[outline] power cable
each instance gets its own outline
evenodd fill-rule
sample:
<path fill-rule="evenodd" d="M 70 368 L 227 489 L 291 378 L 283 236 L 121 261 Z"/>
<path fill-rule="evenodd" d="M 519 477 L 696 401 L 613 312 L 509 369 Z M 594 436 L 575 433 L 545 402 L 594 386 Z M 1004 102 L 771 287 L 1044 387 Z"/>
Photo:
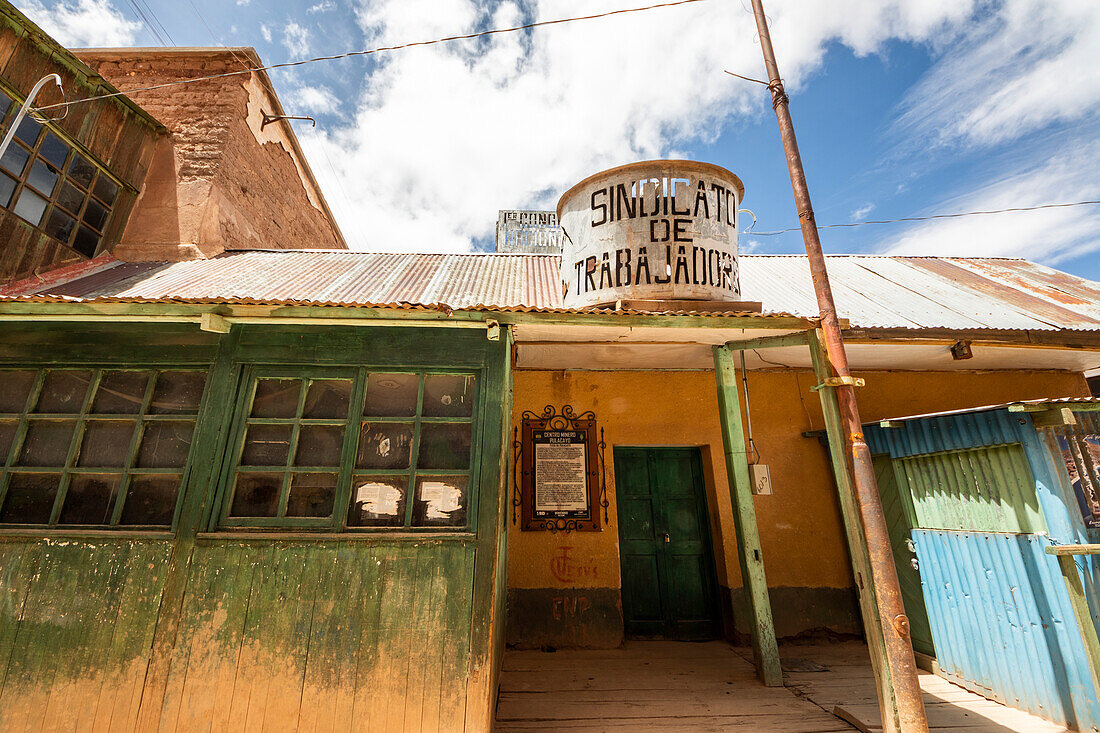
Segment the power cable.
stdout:
<path fill-rule="evenodd" d="M 161 45 L 168 45 L 168 43 L 149 19 L 135 0 L 129 0 L 130 4 L 140 19 Z"/>
<path fill-rule="evenodd" d="M 837 228 L 851 228 L 868 225 L 888 224 L 892 223 L 948 219 L 980 215 L 985 215 L 1070 207 L 1100 204 L 1100 200 L 1091 200 L 1075 202 L 1046 204 L 1027 207 L 1016 207 L 994 210 L 986 210 L 958 213 L 908 217 L 837 224 L 818 224 L 818 229 Z M 765 232 L 746 231 L 741 234 L 755 236 L 775 236 L 791 232 L 801 231 L 800 226 L 773 231 Z"/>
<path fill-rule="evenodd" d="M 148 4 L 147 0 L 137 0 L 143 5 L 144 5 L 149 14 L 172 46 L 177 46 L 174 40 L 163 23 L 152 8 Z"/>
<path fill-rule="evenodd" d="M 186 79 L 176 80 L 146 87 L 77 99 L 40 108 L 42 110 L 58 107 L 66 107 L 81 103 L 153 90 L 179 85 L 280 68 L 294 67 L 316 62 L 342 59 L 404 49 L 413 47 L 434 45 L 455 41 L 474 39 L 492 35 L 526 30 L 534 28 L 587 20 L 591 20 L 625 14 L 696 3 L 705 0 L 676 0 L 639 7 L 622 9 L 589 15 L 534 22 L 517 26 L 493 29 L 474 33 L 449 36 L 431 40 L 414 42 L 365 50 L 348 52 L 341 54 L 317 57 L 298 61 L 274 64 Z"/>

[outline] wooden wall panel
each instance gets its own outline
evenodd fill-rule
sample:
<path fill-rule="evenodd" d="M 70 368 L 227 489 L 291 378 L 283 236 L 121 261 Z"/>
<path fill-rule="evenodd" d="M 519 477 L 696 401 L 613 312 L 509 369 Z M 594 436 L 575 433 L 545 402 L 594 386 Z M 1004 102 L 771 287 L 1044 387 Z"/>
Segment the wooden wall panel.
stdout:
<path fill-rule="evenodd" d="M 170 550 L 168 540 L 82 540 L 67 538 L 22 540 L 7 538 L 0 546 L 0 730 L 132 730 L 135 721 Z"/>

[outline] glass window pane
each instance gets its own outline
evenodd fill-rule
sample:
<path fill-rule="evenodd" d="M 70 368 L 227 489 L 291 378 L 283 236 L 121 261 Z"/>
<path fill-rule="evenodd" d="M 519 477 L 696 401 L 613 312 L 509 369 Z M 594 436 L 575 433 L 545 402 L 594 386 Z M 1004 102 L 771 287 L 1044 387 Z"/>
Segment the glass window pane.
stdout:
<path fill-rule="evenodd" d="M 133 421 L 113 421 L 90 420 L 85 423 L 81 447 L 77 465 L 81 467 L 126 467 L 130 459 L 130 445 L 137 423 Z"/>
<path fill-rule="evenodd" d="M 91 372 L 80 370 L 58 370 L 47 372 L 35 412 L 56 414 L 63 413 L 77 413 L 81 411 L 86 392 L 91 380 Z"/>
<path fill-rule="evenodd" d="M 68 145 L 51 132 L 47 131 L 45 137 L 39 149 L 39 155 L 54 164 L 60 168 L 64 163 L 70 149 Z"/>
<path fill-rule="evenodd" d="M 466 506 L 468 482 L 467 477 L 420 477 L 416 480 L 416 499 L 413 509 L 412 526 L 448 526 L 457 527 L 466 525 Z"/>
<path fill-rule="evenodd" d="M 85 189 L 89 187 L 96 171 L 95 166 L 78 154 L 75 154 L 68 170 L 68 180 L 75 182 Z"/>
<path fill-rule="evenodd" d="M 302 425 L 299 430 L 298 443 L 294 465 L 309 467 L 335 467 L 340 465 L 344 436 L 344 428 L 340 426 L 310 425 Z"/>
<path fill-rule="evenodd" d="M 151 405 L 149 409 L 149 414 L 197 414 L 206 381 L 206 373 L 201 371 L 168 371 L 158 374 Z"/>
<path fill-rule="evenodd" d="M 366 423 L 361 426 L 356 462 L 356 467 L 378 469 L 408 469 L 411 462 L 411 450 L 414 426 L 410 423 L 382 423 Z"/>
<path fill-rule="evenodd" d="M 21 371 L 5 370 L 0 372 L 0 413 L 20 413 L 25 410 L 28 397 L 33 384 L 36 373 L 32 371 Z"/>
<path fill-rule="evenodd" d="M 180 481 L 180 475 L 158 474 L 154 475 L 133 475 L 120 519 L 120 524 L 129 525 L 170 525 L 175 511 Z"/>
<path fill-rule="evenodd" d="M 54 187 L 58 179 L 59 175 L 56 169 L 42 161 L 38 160 L 32 165 L 30 173 L 27 179 L 28 183 L 40 192 L 48 196 L 52 195 Z"/>
<path fill-rule="evenodd" d="M 0 166 L 14 174 L 17 178 L 21 176 L 30 157 L 30 153 L 25 149 L 19 145 L 13 142 L 9 147 L 0 160 Z"/>
<path fill-rule="evenodd" d="M 26 115 L 20 122 L 15 134 L 15 138 L 27 143 L 27 145 L 33 147 L 42 128 L 41 124 L 29 115 Z"/>
<path fill-rule="evenodd" d="M 301 380 L 293 379 L 258 379 L 257 383 L 250 416 L 268 418 L 292 418 L 296 416 L 301 384 Z"/>
<path fill-rule="evenodd" d="M 439 423 L 435 424 L 422 424 L 417 466 L 424 469 L 464 469 L 469 467 L 471 444 L 472 427 L 469 423 L 458 424 Z"/>
<path fill-rule="evenodd" d="M 4 116 L 11 107 L 13 102 L 9 96 L 0 90 L 0 120 Z"/>
<path fill-rule="evenodd" d="M 77 228 L 77 232 L 71 246 L 77 251 L 87 257 L 93 257 L 100 241 L 100 236 L 93 230 L 81 224 Z"/>
<path fill-rule="evenodd" d="M 368 378 L 364 415 L 370 417 L 394 417 L 415 416 L 416 412 L 419 378 L 417 374 L 371 373 Z"/>
<path fill-rule="evenodd" d="M 68 452 L 76 424 L 75 420 L 33 420 L 29 423 L 18 462 L 22 466 L 47 467 L 60 467 L 65 465 Z"/>
<path fill-rule="evenodd" d="M 0 420 L 0 463 L 6 462 L 13 442 L 18 423 L 16 420 Z"/>
<path fill-rule="evenodd" d="M 84 193 L 66 181 L 61 187 L 56 198 L 56 202 L 73 214 L 78 214 L 85 197 Z"/>
<path fill-rule="evenodd" d="M 24 474 L 14 473 L 11 477 L 3 507 L 0 511 L 0 522 L 11 523 L 46 524 L 49 520 L 61 478 L 60 474 Z"/>
<path fill-rule="evenodd" d="M 16 186 L 16 181 L 8 175 L 4 173 L 0 173 L 0 206 L 9 207 L 11 202 L 12 195 Z"/>
<path fill-rule="evenodd" d="M 351 506 L 349 510 L 348 526 L 400 526 L 404 525 L 405 507 L 408 479 L 404 477 L 360 476 L 353 481 Z"/>
<path fill-rule="evenodd" d="M 327 517 L 332 515 L 337 484 L 337 473 L 301 473 L 293 475 L 285 515 L 289 517 Z"/>
<path fill-rule="evenodd" d="M 96 230 L 102 231 L 107 220 L 108 216 L 108 209 L 93 199 L 88 201 L 82 220 Z"/>
<path fill-rule="evenodd" d="M 117 194 L 118 186 L 107 176 L 101 173 L 96 180 L 93 191 L 95 195 L 109 205 L 113 203 Z"/>
<path fill-rule="evenodd" d="M 239 465 L 270 466 L 283 466 L 287 465 L 292 429 L 292 424 L 256 424 L 248 426 L 243 449 Z"/>
<path fill-rule="evenodd" d="M 59 524 L 109 524 L 121 476 L 113 474 L 97 475 L 85 475 L 80 474 L 72 476 L 69 487 L 65 495 L 59 519 Z"/>
<path fill-rule="evenodd" d="M 425 376 L 425 382 L 422 415 L 432 417 L 472 417 L 473 410 L 475 378 L 471 375 L 441 375 L 431 374 Z"/>
<path fill-rule="evenodd" d="M 145 468 L 182 468 L 185 464 L 190 449 L 193 423 L 189 422 L 164 422 L 159 421 L 146 423 L 138 455 L 137 466 Z"/>
<path fill-rule="evenodd" d="M 352 384 L 351 380 L 317 380 L 310 385 L 307 392 L 303 413 L 303 417 L 313 419 L 347 419 Z"/>
<path fill-rule="evenodd" d="M 283 479 L 283 473 L 242 473 L 237 474 L 233 501 L 229 515 L 236 517 L 265 517 L 276 516 Z"/>
<path fill-rule="evenodd" d="M 44 229 L 49 236 L 62 242 L 67 243 L 76 223 L 75 219 L 70 216 L 62 210 L 55 207 L 52 211 L 45 224 Z"/>
<path fill-rule="evenodd" d="M 137 414 L 141 412 L 145 394 L 150 376 L 150 372 L 134 371 L 111 371 L 103 373 L 93 401 L 92 412 L 100 414 Z"/>
<path fill-rule="evenodd" d="M 31 190 L 24 188 L 19 194 L 13 209 L 14 213 L 30 223 L 37 226 L 41 223 L 48 201 Z"/>

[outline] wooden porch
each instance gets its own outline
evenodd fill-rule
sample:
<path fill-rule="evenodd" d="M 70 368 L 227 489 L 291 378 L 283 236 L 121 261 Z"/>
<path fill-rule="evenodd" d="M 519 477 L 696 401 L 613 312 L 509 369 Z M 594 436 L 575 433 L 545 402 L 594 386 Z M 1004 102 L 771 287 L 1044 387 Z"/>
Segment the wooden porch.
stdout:
<path fill-rule="evenodd" d="M 763 687 L 755 677 L 750 649 L 734 647 L 724 642 L 697 643 L 632 641 L 615 650 L 510 651 L 505 654 L 495 728 L 496 733 L 533 730 L 552 731 L 780 731 L 814 733 L 860 730 L 871 732 L 881 730 L 874 684 L 864 643 L 852 642 L 783 645 L 780 649 L 786 687 Z M 937 676 L 921 672 L 921 682 L 931 729 L 973 733 L 1004 733 L 1016 730 L 1031 733 L 1061 733 L 1065 728 L 977 696 Z"/>

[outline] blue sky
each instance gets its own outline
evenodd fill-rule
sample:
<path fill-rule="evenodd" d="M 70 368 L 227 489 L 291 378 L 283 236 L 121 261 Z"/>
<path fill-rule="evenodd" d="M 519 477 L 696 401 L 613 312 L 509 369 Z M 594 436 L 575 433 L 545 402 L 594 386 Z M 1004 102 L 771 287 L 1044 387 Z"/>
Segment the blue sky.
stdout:
<path fill-rule="evenodd" d="M 352 247 L 361 249 L 447 251 L 490 247 L 497 208 L 551 208 L 568 185 L 604 167 L 654 157 L 687 157 L 723 165 L 742 177 L 759 232 L 792 227 L 797 221 L 770 98 L 765 88 L 724 75 L 723 68 L 759 78 L 763 73 L 751 15 L 735 0 L 708 0 L 687 6 L 359 59 L 320 63 L 271 74 L 288 113 L 316 115 L 319 126 L 297 128 L 311 163 Z M 1100 4 L 1092 0 L 766 0 L 819 223 L 828 224 L 1100 198 Z M 636 0 L 357 0 L 134 0 L 16 0 L 16 5 L 67 45 L 162 45 L 148 26 L 165 27 L 169 45 L 252 45 L 270 63 L 645 4 Z M 1100 281 L 1100 206 L 822 231 L 828 252 L 1024 257 Z M 769 238 L 748 233 L 741 240 L 746 252 L 802 252 L 797 232 Z"/>

